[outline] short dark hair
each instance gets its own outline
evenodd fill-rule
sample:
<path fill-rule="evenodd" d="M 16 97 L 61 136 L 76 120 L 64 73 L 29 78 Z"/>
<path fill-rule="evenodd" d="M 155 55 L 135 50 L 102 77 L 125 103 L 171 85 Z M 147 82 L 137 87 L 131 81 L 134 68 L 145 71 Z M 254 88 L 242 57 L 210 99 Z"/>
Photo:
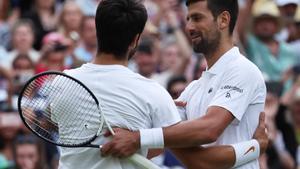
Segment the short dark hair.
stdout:
<path fill-rule="evenodd" d="M 142 33 L 146 22 L 148 17 L 147 12 L 145 7 L 140 0 L 102 0 L 99 5 L 97 9 L 95 22 L 96 22 L 97 35 L 98 49 L 98 53 L 104 52 L 105 53 L 110 53 L 115 55 L 116 59 L 123 59 L 126 55 L 129 46 L 134 40 L 135 36 Z"/>
<path fill-rule="evenodd" d="M 234 29 L 238 16 L 239 11 L 238 0 L 206 0 L 207 2 L 208 8 L 212 13 L 215 19 L 219 15 L 224 11 L 228 11 L 230 14 L 231 20 L 230 18 L 229 33 L 232 34 L 234 30 Z M 194 3 L 201 1 L 206 1 L 204 0 L 187 0 L 186 2 L 186 6 L 188 6 Z"/>

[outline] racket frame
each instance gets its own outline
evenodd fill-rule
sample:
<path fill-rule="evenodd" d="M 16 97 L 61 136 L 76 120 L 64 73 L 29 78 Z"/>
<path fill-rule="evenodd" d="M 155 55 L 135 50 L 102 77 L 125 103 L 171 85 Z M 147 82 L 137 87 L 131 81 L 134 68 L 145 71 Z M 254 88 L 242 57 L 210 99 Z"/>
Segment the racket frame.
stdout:
<path fill-rule="evenodd" d="M 36 135 L 46 141 L 52 144 L 63 147 L 76 148 L 82 147 L 86 147 L 99 148 L 99 145 L 96 145 L 90 143 L 95 140 L 100 134 L 103 128 L 102 128 L 105 121 L 110 131 L 111 130 L 112 130 L 110 126 L 108 124 L 105 119 L 102 111 L 99 105 L 99 102 L 95 95 L 91 92 L 89 88 L 85 86 L 82 82 L 64 73 L 56 71 L 47 71 L 38 74 L 32 77 L 27 81 L 22 89 L 20 94 L 18 98 L 18 111 L 21 118 L 26 127 Z M 25 117 L 23 116 L 22 105 L 22 100 L 24 93 L 29 85 L 32 84 L 30 83 L 40 77 L 44 76 L 46 75 L 56 75 L 63 76 L 72 80 L 76 82 L 84 88 L 92 97 L 95 101 L 97 105 L 100 115 L 100 124 L 97 133 L 90 139 L 82 143 L 74 145 L 68 144 L 58 143 L 44 137 L 38 132 L 31 128 L 31 127 L 26 121 Z"/>

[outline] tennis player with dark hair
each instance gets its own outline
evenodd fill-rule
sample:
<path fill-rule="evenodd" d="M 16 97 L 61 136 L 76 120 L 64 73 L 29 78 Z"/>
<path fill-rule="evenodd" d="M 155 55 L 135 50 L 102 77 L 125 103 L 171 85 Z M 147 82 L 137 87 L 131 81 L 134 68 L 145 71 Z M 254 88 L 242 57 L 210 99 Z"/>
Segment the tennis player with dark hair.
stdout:
<path fill-rule="evenodd" d="M 236 144 L 251 139 L 258 124 L 259 115 L 264 109 L 264 105 L 266 94 L 266 87 L 261 73 L 258 68 L 240 53 L 238 48 L 234 46 L 232 36 L 238 14 L 238 4 L 237 0 L 187 0 L 188 13 L 187 18 L 187 29 L 192 41 L 194 51 L 205 55 L 208 65 L 207 71 L 203 72 L 202 77 L 198 80 L 193 81 L 183 92 L 178 100 L 187 102 L 186 107 L 179 109 L 183 119 L 188 121 L 169 127 L 150 129 L 143 129 L 134 132 L 118 129 L 112 141 L 103 146 L 102 151 L 104 155 L 111 154 L 117 156 L 125 156 L 133 153 L 139 148 L 161 148 L 165 147 L 178 148 L 203 145 L 203 144 L 216 145 Z M 199 165 L 203 159 L 203 152 L 197 153 L 198 149 L 190 149 L 190 152 L 183 149 L 174 149 L 175 154 L 186 164 L 188 168 L 225 168 L 236 167 L 244 169 L 256 169 L 260 167 L 257 159 L 259 155 L 259 143 L 255 140 L 236 145 L 233 145 L 236 158 L 232 163 L 217 162 L 209 164 L 206 162 L 220 159 L 215 156 L 223 155 L 225 159 L 233 154 L 227 153 L 222 153 L 223 149 L 219 148 L 216 154 L 205 153 L 206 159 L 205 165 Z M 171 112 L 160 112 L 162 116 Z M 249 162 L 243 166 L 245 161 Z"/>
<path fill-rule="evenodd" d="M 165 89 L 158 84 L 131 71 L 127 68 L 128 60 L 134 53 L 139 39 L 147 20 L 147 13 L 145 7 L 139 1 L 133 0 L 102 0 L 98 7 L 96 15 L 96 21 L 98 48 L 97 55 L 91 63 L 84 64 L 79 68 L 65 71 L 65 73 L 77 79 L 89 88 L 100 101 L 101 107 L 106 119 L 111 126 L 115 126 L 135 130 L 142 128 L 148 128 L 169 126 L 177 123 L 181 120 L 176 107 L 172 99 Z M 61 147 L 61 157 L 59 163 L 59 169 L 97 169 L 101 168 L 106 169 L 138 169 L 138 167 L 127 160 L 111 157 L 102 158 L 99 149 L 95 148 L 67 148 Z M 99 137 L 92 143 L 100 145 L 107 142 L 107 138 Z M 145 156 L 147 155 L 147 149 L 142 149 L 139 153 Z M 161 112 L 172 112 L 168 114 L 161 114 Z M 71 134 L 73 129 L 69 129 Z"/>

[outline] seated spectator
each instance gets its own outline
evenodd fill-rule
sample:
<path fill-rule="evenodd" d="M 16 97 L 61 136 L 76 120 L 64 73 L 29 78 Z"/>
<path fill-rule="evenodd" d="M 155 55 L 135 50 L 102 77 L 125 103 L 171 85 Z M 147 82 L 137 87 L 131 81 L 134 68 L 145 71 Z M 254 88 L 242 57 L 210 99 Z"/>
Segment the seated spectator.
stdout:
<path fill-rule="evenodd" d="M 155 45 L 155 39 L 152 37 L 142 37 L 138 46 L 137 49 L 136 53 L 133 58 L 135 63 L 136 63 L 137 68 L 137 72 L 143 76 L 147 78 L 152 78 L 153 74 L 156 73 L 158 60 L 158 50 L 156 46 Z"/>
<path fill-rule="evenodd" d="M 57 21 L 58 19 L 55 6 L 55 0 L 34 0 L 34 4 L 32 8 L 25 13 L 23 17 L 29 19 L 34 23 L 35 33 L 34 49 L 40 50 L 41 48 L 42 40 L 45 35 L 57 29 Z"/>
<path fill-rule="evenodd" d="M 75 54 L 78 58 L 78 59 L 83 61 L 86 62 L 90 62 L 96 54 L 97 52 L 97 47 L 96 32 L 95 17 L 93 16 L 85 16 L 82 21 L 81 26 L 80 32 L 81 42 L 80 40 L 79 45 L 75 50 Z"/>
<path fill-rule="evenodd" d="M 35 136 L 31 135 L 21 135 L 16 138 L 16 139 L 14 143 L 14 156 L 16 169 L 45 169 L 47 168 L 45 164 L 45 154 L 42 143 Z"/>
<path fill-rule="evenodd" d="M 35 69 L 35 73 L 40 73 L 42 72 L 51 70 L 56 71 L 62 71 L 69 68 L 65 66 L 65 60 L 66 54 L 68 47 L 66 43 L 65 45 L 65 41 L 64 36 L 60 34 L 55 32 L 53 32 L 46 35 L 43 40 L 43 52 L 42 56 L 40 60 L 37 64 Z"/>
<path fill-rule="evenodd" d="M 79 6 L 73 1 L 66 1 L 63 6 L 59 19 L 59 26 L 58 31 L 62 34 L 67 38 L 73 39 L 75 40 L 79 40 L 80 24 L 82 23 L 83 15 L 83 14 Z"/>
<path fill-rule="evenodd" d="M 166 88 L 167 84 L 167 83 L 172 76 L 181 75 L 185 74 L 188 65 L 192 54 L 187 41 L 181 40 L 180 39 L 184 37 L 184 36 L 181 31 L 177 33 L 179 37 L 173 36 L 175 37 L 171 36 L 163 42 L 162 42 L 160 51 L 160 55 L 159 72 L 153 75 L 152 79 L 158 82 L 163 86 Z"/>
<path fill-rule="evenodd" d="M 34 37 L 33 27 L 31 22 L 28 20 L 21 20 L 16 23 L 12 29 L 12 51 L 8 53 L 6 60 L 5 60 L 7 68 L 11 68 L 13 60 L 20 54 L 24 55 L 28 55 L 33 62 L 37 62 L 39 60 L 40 56 L 39 52 L 33 49 Z"/>

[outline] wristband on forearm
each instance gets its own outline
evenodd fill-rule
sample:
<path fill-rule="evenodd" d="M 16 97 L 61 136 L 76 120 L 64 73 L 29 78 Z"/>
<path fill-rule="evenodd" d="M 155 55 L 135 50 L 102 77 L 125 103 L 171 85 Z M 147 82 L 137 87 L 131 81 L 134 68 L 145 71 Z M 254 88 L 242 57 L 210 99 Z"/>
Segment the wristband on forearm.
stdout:
<path fill-rule="evenodd" d="M 162 128 L 154 128 L 150 129 L 140 129 L 140 142 L 141 148 L 164 148 L 164 141 L 163 132 Z"/>
<path fill-rule="evenodd" d="M 236 159 L 233 169 L 234 168 L 247 163 L 253 160 L 258 159 L 258 158 L 260 154 L 260 147 L 258 141 L 254 139 L 251 139 L 253 140 L 238 143 L 230 145 L 234 148 Z"/>

